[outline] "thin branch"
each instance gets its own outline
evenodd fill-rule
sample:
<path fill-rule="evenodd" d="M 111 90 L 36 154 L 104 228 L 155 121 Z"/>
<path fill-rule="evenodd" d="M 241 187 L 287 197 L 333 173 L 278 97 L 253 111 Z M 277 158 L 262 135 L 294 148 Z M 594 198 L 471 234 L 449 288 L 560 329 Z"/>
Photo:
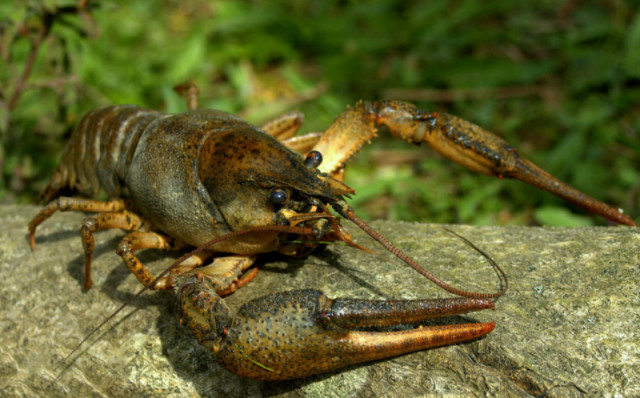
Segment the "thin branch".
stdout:
<path fill-rule="evenodd" d="M 49 33 L 53 20 L 53 15 L 48 13 L 47 13 L 42 16 L 42 24 L 39 28 L 36 38 L 31 41 L 31 48 L 24 70 L 14 86 L 14 91 L 8 103 L 9 112 L 14 109 L 21 95 L 26 87 L 26 82 L 31 74 L 37 55 L 40 46 Z"/>

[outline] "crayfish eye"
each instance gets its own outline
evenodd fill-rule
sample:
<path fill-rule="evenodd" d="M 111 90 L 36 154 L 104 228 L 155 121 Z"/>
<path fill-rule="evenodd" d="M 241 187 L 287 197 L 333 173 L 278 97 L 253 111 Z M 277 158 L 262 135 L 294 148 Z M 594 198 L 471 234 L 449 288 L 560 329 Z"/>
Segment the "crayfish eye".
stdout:
<path fill-rule="evenodd" d="M 322 154 L 318 151 L 313 151 L 309 152 L 306 156 L 305 161 L 305 166 L 309 168 L 317 168 L 321 163 L 323 159 Z"/>
<path fill-rule="evenodd" d="M 290 195 L 288 191 L 284 189 L 280 188 L 276 188 L 271 191 L 270 196 L 270 200 L 273 204 L 278 205 L 283 205 L 287 203 Z"/>

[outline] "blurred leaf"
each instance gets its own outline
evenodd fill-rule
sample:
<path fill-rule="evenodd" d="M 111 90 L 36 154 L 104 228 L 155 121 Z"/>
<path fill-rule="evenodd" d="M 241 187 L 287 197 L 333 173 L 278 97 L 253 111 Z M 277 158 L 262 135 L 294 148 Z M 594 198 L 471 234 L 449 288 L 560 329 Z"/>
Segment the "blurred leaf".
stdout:
<path fill-rule="evenodd" d="M 174 82 L 178 82 L 190 79 L 198 74 L 198 72 L 202 65 L 207 62 L 206 57 L 206 45 L 204 36 L 199 35 L 190 38 L 182 42 L 182 50 L 178 59 L 169 65 L 170 67 L 167 74 L 169 81 Z"/>
<path fill-rule="evenodd" d="M 489 59 L 466 59 L 452 67 L 443 70 L 444 73 L 443 78 L 447 80 L 452 87 L 496 87 L 517 84 L 531 84 L 552 71 L 556 66 L 556 62 L 553 60 L 535 63 L 531 62 L 525 63 L 512 62 L 507 60 Z"/>
<path fill-rule="evenodd" d="M 632 76 L 636 78 L 640 78 L 640 10 L 636 15 L 628 29 L 625 45 L 625 50 L 623 60 L 627 72 Z"/>
<path fill-rule="evenodd" d="M 541 207 L 535 210 L 534 215 L 536 221 L 542 225 L 575 227 L 592 225 L 592 222 L 586 217 L 577 215 L 564 208 L 552 206 L 547 206 L 545 207 Z"/>

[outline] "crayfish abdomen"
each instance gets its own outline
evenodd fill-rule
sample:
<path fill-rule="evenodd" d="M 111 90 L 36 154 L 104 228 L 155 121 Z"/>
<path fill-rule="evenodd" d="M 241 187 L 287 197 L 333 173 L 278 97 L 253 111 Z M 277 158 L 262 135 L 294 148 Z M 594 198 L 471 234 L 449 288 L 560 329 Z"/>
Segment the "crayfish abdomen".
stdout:
<path fill-rule="evenodd" d="M 160 112 L 133 106 L 124 105 L 101 108 L 88 113 L 80 122 L 73 132 L 71 137 L 64 150 L 60 164 L 54 172 L 50 182 L 43 194 L 44 200 L 48 202 L 55 198 L 59 191 L 65 188 L 76 191 L 87 196 L 96 196 L 103 188 L 109 197 L 118 197 L 140 138 L 149 125 L 164 115 Z"/>

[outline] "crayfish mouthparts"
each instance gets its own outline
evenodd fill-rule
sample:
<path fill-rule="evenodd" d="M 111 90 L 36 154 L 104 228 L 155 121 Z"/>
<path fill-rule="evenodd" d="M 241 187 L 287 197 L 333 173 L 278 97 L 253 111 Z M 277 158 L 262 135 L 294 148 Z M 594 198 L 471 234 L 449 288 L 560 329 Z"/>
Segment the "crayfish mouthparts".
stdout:
<path fill-rule="evenodd" d="M 470 323 L 419 327 L 400 331 L 368 331 L 362 329 L 386 327 L 404 324 L 416 324 L 432 318 L 462 314 L 483 309 L 494 309 L 494 302 L 483 299 L 457 298 L 417 300 L 363 300 L 344 298 L 330 299 L 318 290 L 297 290 L 267 295 L 245 303 L 234 317 L 229 316 L 227 307 L 206 279 L 191 276 L 185 278 L 178 295 L 182 314 L 181 319 L 203 346 L 216 354 L 220 363 L 230 371 L 241 376 L 262 380 L 286 380 L 318 374 L 351 365 L 382 359 L 420 350 L 478 338 L 493 330 L 495 323 Z"/>

